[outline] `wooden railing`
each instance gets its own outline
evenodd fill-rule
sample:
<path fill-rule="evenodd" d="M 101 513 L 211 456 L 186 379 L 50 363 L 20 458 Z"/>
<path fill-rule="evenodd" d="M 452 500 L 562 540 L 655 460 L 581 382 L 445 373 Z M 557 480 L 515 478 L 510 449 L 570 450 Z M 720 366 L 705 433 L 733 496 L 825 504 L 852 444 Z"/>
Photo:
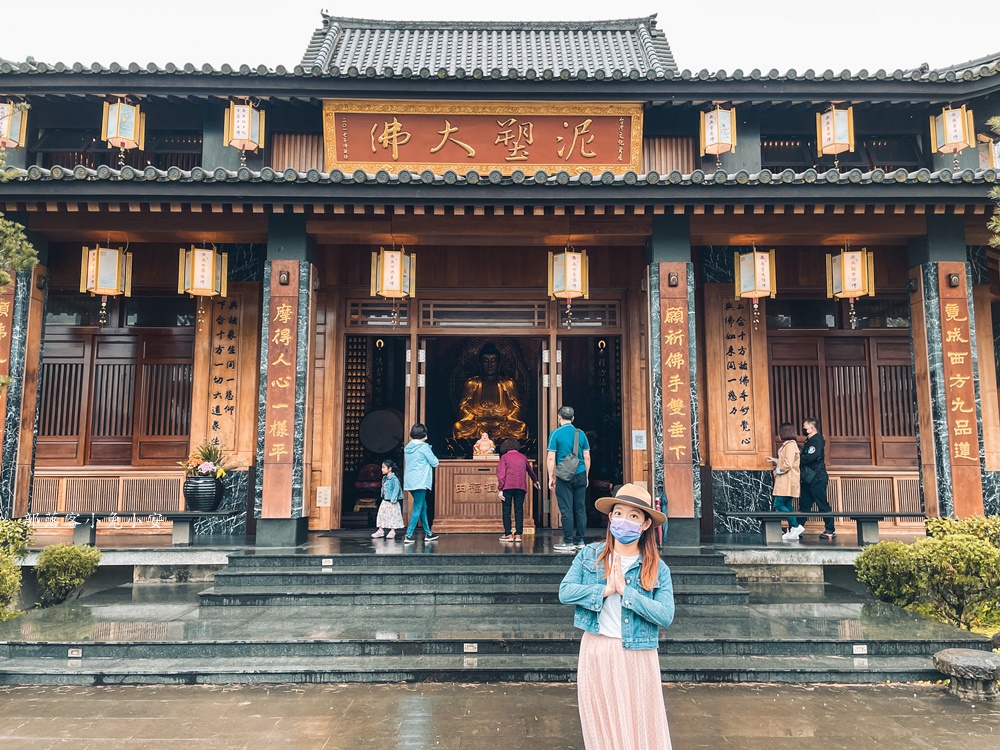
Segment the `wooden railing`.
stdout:
<path fill-rule="evenodd" d="M 827 496 L 833 512 L 848 512 L 923 513 L 920 494 L 919 472 L 894 470 L 888 472 L 869 469 L 865 470 L 831 470 Z M 883 526 L 894 526 L 909 530 L 924 527 L 921 518 L 904 519 L 888 519 L 882 522 Z"/>
<path fill-rule="evenodd" d="M 39 467 L 35 471 L 30 512 L 40 526 L 59 528 L 73 524 L 64 521 L 46 520 L 45 515 L 51 513 L 117 513 L 121 520 L 105 522 L 101 525 L 137 529 L 162 528 L 165 532 L 170 526 L 162 521 L 149 521 L 150 517 L 158 513 L 185 510 L 182 489 L 184 477 L 183 470 L 135 470 L 128 467 L 78 467 L 70 469 Z"/>

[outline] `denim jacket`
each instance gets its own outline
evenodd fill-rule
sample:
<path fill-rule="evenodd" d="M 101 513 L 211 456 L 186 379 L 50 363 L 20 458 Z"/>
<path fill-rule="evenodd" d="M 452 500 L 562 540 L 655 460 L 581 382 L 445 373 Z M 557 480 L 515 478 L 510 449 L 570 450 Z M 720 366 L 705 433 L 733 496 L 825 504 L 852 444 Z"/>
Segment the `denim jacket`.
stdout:
<path fill-rule="evenodd" d="M 625 649 L 655 649 L 658 645 L 658 628 L 670 626 L 674 616 L 674 601 L 671 577 L 668 566 L 661 560 L 656 584 L 651 592 L 645 589 L 640 584 L 641 564 L 637 564 L 624 571 L 626 587 L 622 600 L 622 644 Z M 562 603 L 575 605 L 574 626 L 591 633 L 598 634 L 598 615 L 604 603 L 603 591 L 607 583 L 603 564 L 596 561 L 606 545 L 603 541 L 585 546 L 576 556 L 559 589 L 559 598 Z"/>

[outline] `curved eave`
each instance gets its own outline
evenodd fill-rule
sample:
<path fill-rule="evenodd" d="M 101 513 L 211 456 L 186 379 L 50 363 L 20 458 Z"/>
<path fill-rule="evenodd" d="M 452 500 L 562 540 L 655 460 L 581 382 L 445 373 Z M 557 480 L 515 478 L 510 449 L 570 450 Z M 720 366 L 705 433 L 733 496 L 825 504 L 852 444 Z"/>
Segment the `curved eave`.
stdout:
<path fill-rule="evenodd" d="M 422 172 L 341 172 L 252 170 L 156 169 L 71 168 L 34 166 L 26 169 L 9 167 L 4 170 L 1 194 L 16 201 L 98 200 L 105 201 L 181 200 L 275 202 L 324 202 L 336 200 L 391 201 L 529 202 L 539 204 L 578 203 L 769 203 L 777 201 L 801 203 L 831 202 L 934 203 L 988 203 L 990 187 L 997 182 L 998 170 L 921 170 L 822 172 L 810 169 L 803 172 L 704 172 L 657 174 L 570 174 L 566 172 L 502 175 L 498 171 L 488 175 Z"/>
<path fill-rule="evenodd" d="M 878 102 L 936 102 L 972 99 L 1000 91 L 1000 66 L 987 67 L 981 74 L 943 76 L 934 81 L 919 72 L 845 78 L 817 76 L 791 78 L 767 74 L 719 77 L 686 72 L 644 79 L 627 77 L 579 78 L 574 74 L 512 78 L 506 75 L 468 73 L 460 77 L 440 76 L 429 71 L 386 77 L 370 71 L 347 76 L 310 72 L 256 70 L 249 73 L 208 71 L 143 72 L 124 69 L 79 72 L 3 70 L 0 65 L 0 92 L 16 96 L 107 95 L 112 92 L 126 92 L 134 96 L 226 97 L 251 95 L 258 97 L 299 98 L 375 97 L 386 98 L 502 99 L 581 98 L 594 100 L 695 102 L 718 101 L 759 104 L 831 101 Z"/>

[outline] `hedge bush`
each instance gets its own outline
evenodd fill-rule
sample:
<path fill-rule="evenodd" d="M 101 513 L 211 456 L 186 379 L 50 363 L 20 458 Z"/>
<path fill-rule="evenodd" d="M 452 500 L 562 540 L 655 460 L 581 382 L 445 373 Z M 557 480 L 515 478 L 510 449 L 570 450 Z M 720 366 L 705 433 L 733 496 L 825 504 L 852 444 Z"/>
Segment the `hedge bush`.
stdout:
<path fill-rule="evenodd" d="M 0 622 L 18 614 L 10 610 L 11 606 L 18 598 L 20 592 L 22 576 L 21 567 L 11 555 L 0 553 Z"/>
<path fill-rule="evenodd" d="M 102 555 L 99 549 L 91 546 L 67 544 L 59 544 L 46 547 L 41 551 L 35 567 L 42 607 L 61 603 L 80 590 L 83 585 L 96 571 Z"/>
<path fill-rule="evenodd" d="M 23 558 L 27 555 L 31 534 L 31 526 L 25 519 L 0 519 L 0 554 L 5 554 L 17 559 Z"/>
<path fill-rule="evenodd" d="M 904 608 L 919 602 L 921 594 L 915 550 L 915 546 L 896 541 L 885 541 L 865 548 L 855 563 L 858 580 L 866 585 L 879 600 Z"/>
<path fill-rule="evenodd" d="M 944 518 L 927 518 L 925 524 L 927 535 L 936 538 L 943 538 L 956 534 L 969 535 L 990 543 L 995 547 L 1000 548 L 1000 516 L 975 516 L 964 519 Z"/>
<path fill-rule="evenodd" d="M 894 542 L 881 542 L 865 549 L 854 563 L 858 579 L 867 585 L 878 599 L 895 605 L 923 611 L 929 606 L 942 619 L 954 625 L 971 630 L 973 626 L 995 618 L 1000 607 L 1000 548 L 972 535 L 948 532 L 940 537 L 934 536 L 921 539 L 911 545 Z"/>

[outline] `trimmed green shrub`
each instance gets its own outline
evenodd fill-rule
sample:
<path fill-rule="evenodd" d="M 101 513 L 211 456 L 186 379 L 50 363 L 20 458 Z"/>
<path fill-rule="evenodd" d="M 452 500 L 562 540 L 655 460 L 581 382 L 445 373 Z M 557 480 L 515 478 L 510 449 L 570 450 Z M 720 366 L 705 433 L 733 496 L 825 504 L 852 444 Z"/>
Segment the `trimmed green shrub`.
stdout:
<path fill-rule="evenodd" d="M 31 534 L 31 527 L 29 522 L 23 519 L 0 519 L 0 554 L 5 554 L 17 559 L 23 558 L 27 555 Z"/>
<path fill-rule="evenodd" d="M 67 544 L 59 544 L 46 547 L 41 551 L 35 569 L 43 607 L 61 603 L 80 590 L 83 585 L 96 571 L 102 555 L 99 549 L 90 546 Z"/>
<path fill-rule="evenodd" d="M 17 615 L 10 610 L 11 605 L 17 600 L 21 587 L 22 574 L 21 567 L 12 556 L 0 552 L 0 622 Z"/>
<path fill-rule="evenodd" d="M 1000 604 L 1000 549 L 983 540 L 969 535 L 953 534 L 942 539 L 928 538 L 920 540 L 914 545 L 920 577 L 923 599 L 932 605 L 946 621 L 969 630 L 977 623 L 990 616 Z"/>
<path fill-rule="evenodd" d="M 866 585 L 879 600 L 901 607 L 907 607 L 918 602 L 921 597 L 921 590 L 914 546 L 895 541 L 885 541 L 865 548 L 855 561 L 855 568 L 858 580 Z"/>
<path fill-rule="evenodd" d="M 911 545 L 895 542 L 881 542 L 865 549 L 855 562 L 857 576 L 880 600 L 924 614 L 931 612 L 940 619 L 966 629 L 990 621 L 1000 610 L 1000 549 L 983 540 L 970 535 L 948 533 L 942 537 L 926 537 Z"/>
<path fill-rule="evenodd" d="M 1000 516 L 975 516 L 964 519 L 944 518 L 927 518 L 925 524 L 927 535 L 936 538 L 944 538 L 950 535 L 958 534 L 969 535 L 988 542 L 995 547 L 1000 548 Z"/>

